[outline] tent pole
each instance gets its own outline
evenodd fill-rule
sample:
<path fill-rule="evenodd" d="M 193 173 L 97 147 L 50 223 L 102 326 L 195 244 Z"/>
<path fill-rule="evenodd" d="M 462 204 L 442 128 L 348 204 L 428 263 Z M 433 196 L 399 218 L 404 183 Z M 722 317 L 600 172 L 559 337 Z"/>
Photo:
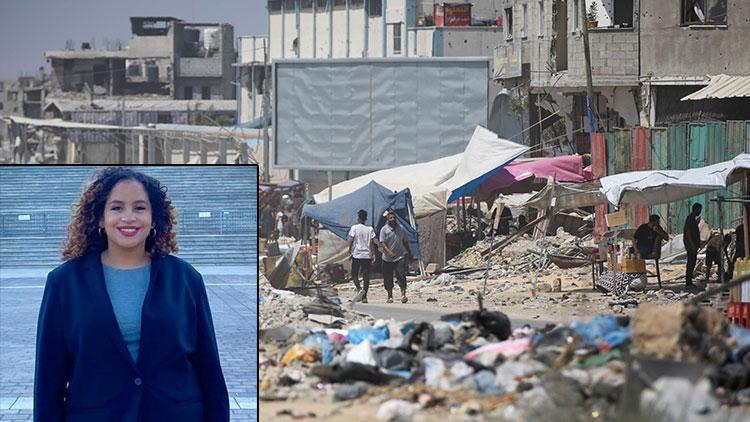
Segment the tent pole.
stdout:
<path fill-rule="evenodd" d="M 332 201 L 332 171 L 328 170 L 330 171 L 327 171 L 328 193 L 329 194 L 328 197 L 329 202 Z"/>
<path fill-rule="evenodd" d="M 410 218 L 410 223 L 415 230 L 417 230 L 415 217 L 413 207 L 409 207 L 409 203 L 410 195 L 406 201 L 407 210 Z M 422 276 L 426 275 L 424 264 L 421 254 L 418 259 L 420 274 Z M 417 242 L 419 247 L 419 237 L 417 234 Z"/>

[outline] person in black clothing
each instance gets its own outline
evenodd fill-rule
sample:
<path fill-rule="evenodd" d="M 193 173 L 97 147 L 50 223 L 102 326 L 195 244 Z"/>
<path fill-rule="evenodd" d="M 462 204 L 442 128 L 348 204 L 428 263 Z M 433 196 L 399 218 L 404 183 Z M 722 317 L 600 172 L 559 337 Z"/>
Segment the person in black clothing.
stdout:
<path fill-rule="evenodd" d="M 633 236 L 633 242 L 641 258 L 658 258 L 661 250 L 661 241 L 669 241 L 668 235 L 660 225 L 660 216 L 654 214 L 649 217 L 649 221 L 639 226 Z"/>
<path fill-rule="evenodd" d="M 732 258 L 729 262 L 728 269 L 728 278 L 726 279 L 731 279 L 733 276 L 734 269 L 737 259 L 745 257 L 744 224 L 739 224 L 735 230 L 735 250 L 734 254 Z"/>
<path fill-rule="evenodd" d="M 698 225 L 699 221 L 699 217 L 702 210 L 702 206 L 699 202 L 692 205 L 691 213 L 687 217 L 684 225 L 683 236 L 684 245 L 687 253 L 686 276 L 686 286 L 690 287 L 694 286 L 692 278 L 697 260 L 697 254 L 700 247 L 700 233 Z"/>

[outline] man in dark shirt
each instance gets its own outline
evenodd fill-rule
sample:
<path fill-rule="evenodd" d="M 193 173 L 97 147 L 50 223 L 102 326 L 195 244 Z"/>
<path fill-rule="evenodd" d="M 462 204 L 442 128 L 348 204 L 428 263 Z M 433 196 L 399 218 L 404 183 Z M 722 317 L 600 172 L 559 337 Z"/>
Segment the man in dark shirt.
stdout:
<path fill-rule="evenodd" d="M 660 249 L 661 241 L 668 241 L 669 237 L 660 225 L 660 216 L 655 214 L 650 216 L 648 222 L 639 226 L 633 236 L 633 243 L 642 259 L 651 258 L 658 258 L 660 255 Z"/>
<path fill-rule="evenodd" d="M 687 253 L 686 276 L 686 286 L 690 287 L 694 286 L 692 279 L 697 259 L 697 254 L 700 247 L 700 231 L 698 226 L 700 214 L 702 210 L 702 206 L 699 202 L 692 205 L 691 213 L 687 217 L 684 225 L 683 236 L 684 245 Z"/>

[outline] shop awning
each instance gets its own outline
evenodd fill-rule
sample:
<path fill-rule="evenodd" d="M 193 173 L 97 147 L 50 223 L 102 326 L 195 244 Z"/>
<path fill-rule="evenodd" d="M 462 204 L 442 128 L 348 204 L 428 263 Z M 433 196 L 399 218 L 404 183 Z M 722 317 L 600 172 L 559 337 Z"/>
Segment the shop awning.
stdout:
<path fill-rule="evenodd" d="M 722 74 L 710 76 L 710 83 L 705 87 L 689 95 L 682 98 L 681 101 L 698 100 L 735 98 L 746 97 L 750 97 L 750 76 L 736 76 Z"/>

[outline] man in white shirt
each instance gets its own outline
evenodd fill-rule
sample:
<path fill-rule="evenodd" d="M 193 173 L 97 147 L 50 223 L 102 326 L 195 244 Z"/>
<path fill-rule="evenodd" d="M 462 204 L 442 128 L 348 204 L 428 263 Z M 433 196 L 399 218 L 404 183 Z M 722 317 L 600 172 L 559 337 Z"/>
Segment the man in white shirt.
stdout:
<path fill-rule="evenodd" d="M 373 228 L 364 224 L 367 218 L 367 211 L 360 209 L 358 212 L 358 223 L 350 228 L 348 235 L 349 252 L 352 258 L 352 279 L 355 285 L 357 292 L 353 301 L 360 301 L 367 304 L 367 294 L 369 287 L 370 265 L 375 262 L 375 255 L 371 252 L 375 249 L 374 244 L 375 233 Z M 363 283 L 363 289 L 360 288 L 359 277 L 360 272 L 362 273 Z"/>

